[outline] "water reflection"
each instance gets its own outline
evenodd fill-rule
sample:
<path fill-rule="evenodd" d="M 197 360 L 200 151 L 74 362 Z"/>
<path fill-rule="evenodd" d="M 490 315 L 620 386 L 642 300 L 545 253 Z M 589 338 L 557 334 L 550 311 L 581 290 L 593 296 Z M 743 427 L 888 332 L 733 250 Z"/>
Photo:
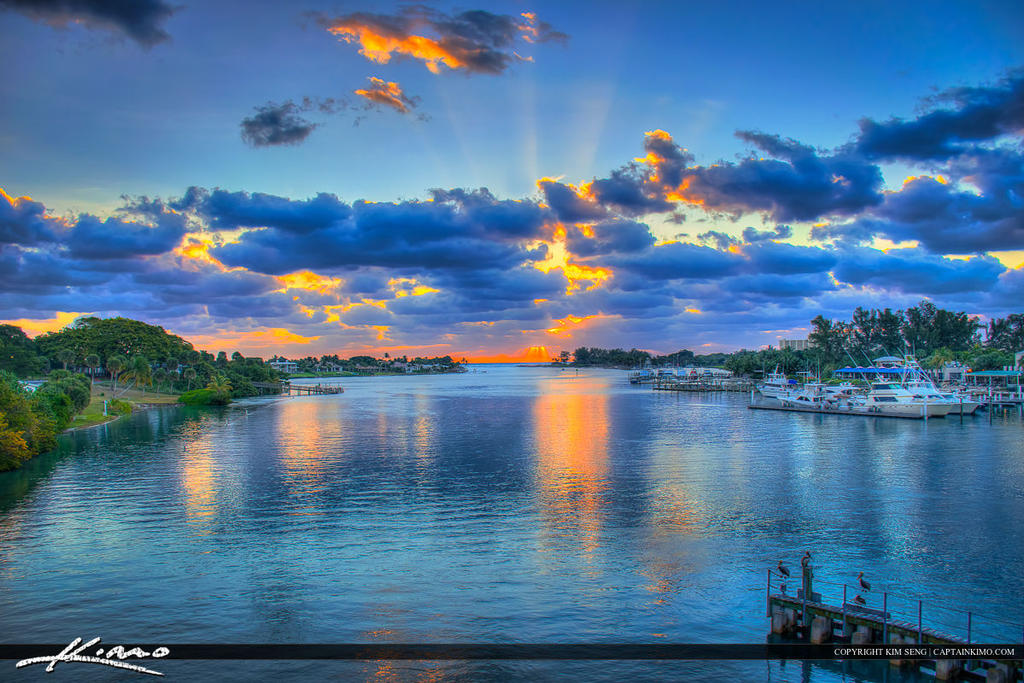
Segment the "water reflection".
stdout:
<path fill-rule="evenodd" d="M 600 535 L 608 488 L 609 397 L 604 391 L 607 380 L 583 376 L 569 376 L 542 380 L 533 405 L 534 447 L 536 452 L 538 485 L 540 489 L 543 521 L 547 529 L 559 532 L 555 536 L 568 536 L 577 540 L 584 554 L 589 555 L 601 546 Z"/>

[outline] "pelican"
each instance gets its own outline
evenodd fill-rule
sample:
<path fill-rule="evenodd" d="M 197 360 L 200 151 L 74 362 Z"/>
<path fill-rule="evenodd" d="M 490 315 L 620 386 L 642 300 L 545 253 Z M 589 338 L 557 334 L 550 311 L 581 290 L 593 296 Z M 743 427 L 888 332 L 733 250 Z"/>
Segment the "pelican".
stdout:
<path fill-rule="evenodd" d="M 870 583 L 866 581 L 863 577 L 863 572 L 858 573 L 858 581 L 861 588 L 866 591 L 870 591 L 871 587 Z"/>
<path fill-rule="evenodd" d="M 778 564 L 777 570 L 779 574 L 787 578 L 791 576 L 789 569 L 783 564 L 781 559 Z"/>
<path fill-rule="evenodd" d="M 811 559 L 811 555 L 809 551 L 805 551 L 804 556 L 801 558 L 800 563 L 802 568 L 806 568 L 809 566 Z"/>
<path fill-rule="evenodd" d="M 866 600 L 859 594 L 854 597 L 854 602 L 859 605 L 866 605 Z"/>

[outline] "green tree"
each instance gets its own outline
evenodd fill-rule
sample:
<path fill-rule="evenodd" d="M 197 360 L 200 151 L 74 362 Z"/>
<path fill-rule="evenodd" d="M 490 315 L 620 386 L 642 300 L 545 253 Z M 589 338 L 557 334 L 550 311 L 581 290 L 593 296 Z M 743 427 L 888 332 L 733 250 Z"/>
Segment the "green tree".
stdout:
<path fill-rule="evenodd" d="M 190 390 L 191 385 L 192 381 L 196 379 L 197 371 L 192 367 L 186 367 L 182 373 L 183 378 L 187 380 L 187 389 L 185 390 Z"/>
<path fill-rule="evenodd" d="M 95 354 L 89 354 L 84 359 L 84 365 L 90 369 L 90 385 L 93 383 L 96 370 L 101 367 L 101 361 L 99 356 Z"/>
<path fill-rule="evenodd" d="M 62 348 L 56 353 L 57 360 L 63 364 L 63 369 L 67 370 L 68 364 L 74 361 L 76 357 L 76 353 L 70 348 Z"/>
<path fill-rule="evenodd" d="M 147 359 L 141 356 L 135 356 L 129 361 L 125 375 L 126 380 L 132 380 L 135 386 L 139 386 L 145 394 L 145 387 L 152 385 L 152 369 Z"/>
<path fill-rule="evenodd" d="M 112 379 L 112 393 L 116 396 L 116 387 L 118 375 L 126 366 L 126 359 L 121 356 L 113 356 L 108 358 L 106 365 L 106 368 L 110 374 Z"/>

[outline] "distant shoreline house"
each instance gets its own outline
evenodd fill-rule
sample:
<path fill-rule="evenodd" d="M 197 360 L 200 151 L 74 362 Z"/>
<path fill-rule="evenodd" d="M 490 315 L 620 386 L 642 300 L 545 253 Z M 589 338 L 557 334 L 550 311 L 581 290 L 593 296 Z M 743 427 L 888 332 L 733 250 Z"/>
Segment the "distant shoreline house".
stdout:
<path fill-rule="evenodd" d="M 278 359 L 276 358 L 268 362 L 265 364 L 276 370 L 289 374 L 293 374 L 298 372 L 297 362 L 284 359 Z"/>

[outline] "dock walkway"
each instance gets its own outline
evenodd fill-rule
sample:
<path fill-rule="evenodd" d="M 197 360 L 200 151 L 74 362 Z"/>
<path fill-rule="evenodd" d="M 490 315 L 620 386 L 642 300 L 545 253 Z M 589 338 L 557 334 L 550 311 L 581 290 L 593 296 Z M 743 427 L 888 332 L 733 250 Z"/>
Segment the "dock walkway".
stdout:
<path fill-rule="evenodd" d="M 788 578 L 769 569 L 767 573 L 766 616 L 771 619 L 771 634 L 801 638 L 812 643 L 847 642 L 857 645 L 881 644 L 900 645 L 931 645 L 965 647 L 986 643 L 1010 644 L 1024 642 L 1024 625 L 951 607 L 947 604 L 925 604 L 923 600 L 911 600 L 889 592 L 874 593 L 868 588 L 825 581 L 816 582 L 833 592 L 831 597 L 815 591 L 813 565 L 801 568 L 801 586 L 794 595 L 786 592 Z M 890 659 L 894 666 L 914 666 L 922 664 L 934 670 L 936 678 L 943 680 L 970 678 L 1007 683 L 1023 680 L 1024 660 L 974 658 L 941 660 L 915 659 Z M 950 615 L 962 623 L 955 625 L 949 623 Z M 857 597 L 849 598 L 849 588 L 854 588 Z M 773 576 L 780 580 L 773 587 Z"/>

